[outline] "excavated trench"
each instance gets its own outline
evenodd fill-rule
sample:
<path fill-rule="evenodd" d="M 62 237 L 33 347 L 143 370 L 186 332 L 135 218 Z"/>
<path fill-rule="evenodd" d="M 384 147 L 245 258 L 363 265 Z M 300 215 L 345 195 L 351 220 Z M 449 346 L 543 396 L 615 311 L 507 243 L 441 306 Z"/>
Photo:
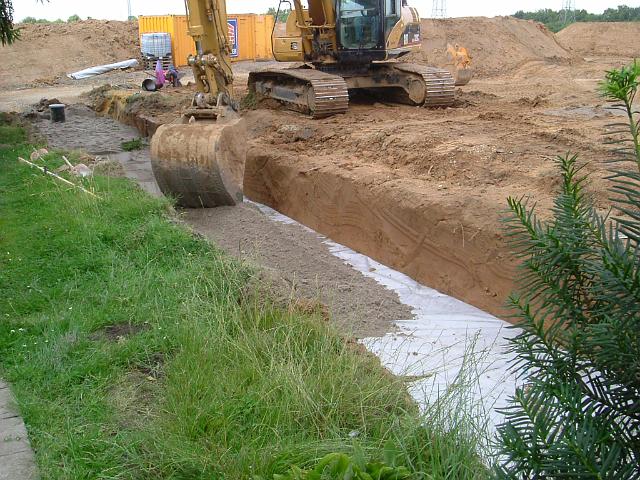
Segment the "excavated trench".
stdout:
<path fill-rule="evenodd" d="M 514 287 L 514 264 L 499 233 L 483 227 L 483 219 L 471 213 L 463 216 L 458 205 L 438 200 L 437 196 L 424 197 L 424 192 L 406 185 L 392 188 L 384 182 L 377 181 L 374 174 L 338 168 L 334 165 L 318 166 L 257 138 L 250 141 L 245 174 L 244 191 L 247 198 L 270 207 L 339 243 L 347 246 L 403 273 L 423 284 L 498 316 L 505 316 L 505 300 Z M 138 129 L 144 135 L 151 135 L 163 121 L 128 107 L 128 96 L 117 92 L 104 100 L 97 108 L 99 112 Z"/>
<path fill-rule="evenodd" d="M 425 204 L 414 202 L 416 192 L 386 187 L 385 183 L 377 184 L 365 177 L 358 178 L 353 172 L 309 167 L 302 161 L 256 147 L 249 150 L 245 174 L 244 192 L 250 199 L 269 206 L 341 244 L 345 245 L 403 273 L 423 284 L 464 301 L 498 316 L 504 316 L 504 301 L 513 289 L 513 267 L 500 235 L 468 224 L 467 234 L 458 209 L 435 200 Z"/>

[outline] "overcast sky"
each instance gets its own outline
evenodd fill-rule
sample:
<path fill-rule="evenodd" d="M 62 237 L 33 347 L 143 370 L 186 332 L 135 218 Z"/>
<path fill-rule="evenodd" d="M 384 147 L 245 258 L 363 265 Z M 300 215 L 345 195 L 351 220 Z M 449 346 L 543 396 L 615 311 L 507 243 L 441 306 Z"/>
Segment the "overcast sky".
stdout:
<path fill-rule="evenodd" d="M 18 21 L 28 16 L 53 20 L 59 18 L 66 19 L 72 15 L 77 14 L 84 18 L 88 17 L 104 19 L 125 19 L 127 15 L 127 0 L 103 0 L 99 1 L 83 0 L 51 0 L 43 5 L 34 0 L 14 0 L 15 18 Z M 520 10 L 530 11 L 545 8 L 552 8 L 558 10 L 562 7 L 562 0 L 481 1 L 475 0 L 447 0 L 448 16 L 485 16 L 508 15 Z M 133 15 L 149 15 L 184 14 L 184 0 L 131 0 Z M 277 7 L 278 0 L 227 0 L 228 13 L 265 13 L 269 7 Z M 596 0 L 576 0 L 576 7 L 600 14 L 604 9 L 622 4 L 635 7 L 640 6 L 640 1 L 632 1 L 616 0 L 612 1 Z M 418 7 L 422 17 L 431 17 L 432 0 L 409 0 L 410 5 Z"/>

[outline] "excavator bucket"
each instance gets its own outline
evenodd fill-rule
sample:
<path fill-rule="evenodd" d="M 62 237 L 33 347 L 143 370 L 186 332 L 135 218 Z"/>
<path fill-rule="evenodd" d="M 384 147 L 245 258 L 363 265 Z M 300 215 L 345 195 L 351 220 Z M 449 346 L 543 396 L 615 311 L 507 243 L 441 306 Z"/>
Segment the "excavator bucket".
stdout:
<path fill-rule="evenodd" d="M 457 44 L 454 45 L 448 44 L 447 49 L 448 54 L 451 58 L 453 64 L 455 68 L 455 86 L 463 86 L 469 83 L 473 76 L 473 71 L 471 67 L 471 62 L 472 58 L 468 50 L 464 47 Z"/>
<path fill-rule="evenodd" d="M 151 156 L 153 173 L 162 192 L 166 195 L 175 197 L 178 205 L 191 208 L 207 208 L 241 203 L 243 199 L 243 181 L 247 147 L 246 127 L 243 120 L 237 119 L 227 123 L 166 124 L 158 128 L 151 141 Z"/>
<path fill-rule="evenodd" d="M 468 84 L 473 77 L 473 70 L 470 68 L 460 68 L 456 70 L 455 77 L 455 86 L 463 86 Z"/>

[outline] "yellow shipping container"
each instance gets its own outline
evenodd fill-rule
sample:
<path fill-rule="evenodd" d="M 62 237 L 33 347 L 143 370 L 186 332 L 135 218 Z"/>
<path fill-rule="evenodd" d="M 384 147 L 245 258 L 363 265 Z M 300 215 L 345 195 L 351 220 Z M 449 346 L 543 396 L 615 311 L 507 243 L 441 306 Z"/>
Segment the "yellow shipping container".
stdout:
<path fill-rule="evenodd" d="M 264 60 L 273 58 L 271 38 L 274 22 L 274 17 L 270 15 L 242 14 L 238 15 L 228 15 L 230 26 L 230 32 L 234 31 L 233 26 L 237 26 L 237 41 L 236 48 L 232 57 L 232 61 L 247 60 Z M 145 33 L 158 33 L 162 32 L 171 34 L 173 60 L 176 66 L 186 66 L 188 56 L 195 53 L 195 46 L 193 40 L 188 34 L 188 28 L 186 16 L 182 15 L 167 15 L 163 16 L 138 16 L 140 38 Z M 236 43 L 231 38 L 232 44 Z"/>

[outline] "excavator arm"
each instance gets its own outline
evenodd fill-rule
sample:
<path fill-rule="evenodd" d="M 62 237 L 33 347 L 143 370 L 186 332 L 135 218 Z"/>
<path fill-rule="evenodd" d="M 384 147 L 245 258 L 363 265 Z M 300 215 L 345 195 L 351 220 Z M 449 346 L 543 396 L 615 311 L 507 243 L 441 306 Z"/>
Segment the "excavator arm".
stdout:
<path fill-rule="evenodd" d="M 228 37 L 228 26 L 225 0 L 185 0 L 189 35 L 194 39 L 197 54 L 189 56 L 188 63 L 192 68 L 199 93 L 194 102 L 193 107 L 207 108 L 206 107 L 220 106 L 222 98 L 228 105 L 233 97 L 233 74 L 231 64 L 231 47 Z"/>
<path fill-rule="evenodd" d="M 178 205 L 188 207 L 212 207 L 235 204 L 243 200 L 242 188 L 247 147 L 245 126 L 234 110 L 233 89 L 233 75 L 230 56 L 231 48 L 228 38 L 228 26 L 225 0 L 185 0 L 189 31 L 195 43 L 197 53 L 189 57 L 188 62 L 193 70 L 198 92 L 195 96 L 190 107 L 183 112 L 182 124 L 167 124 L 158 128 L 151 141 L 151 156 L 153 172 L 159 187 L 165 195 L 175 197 Z"/>

